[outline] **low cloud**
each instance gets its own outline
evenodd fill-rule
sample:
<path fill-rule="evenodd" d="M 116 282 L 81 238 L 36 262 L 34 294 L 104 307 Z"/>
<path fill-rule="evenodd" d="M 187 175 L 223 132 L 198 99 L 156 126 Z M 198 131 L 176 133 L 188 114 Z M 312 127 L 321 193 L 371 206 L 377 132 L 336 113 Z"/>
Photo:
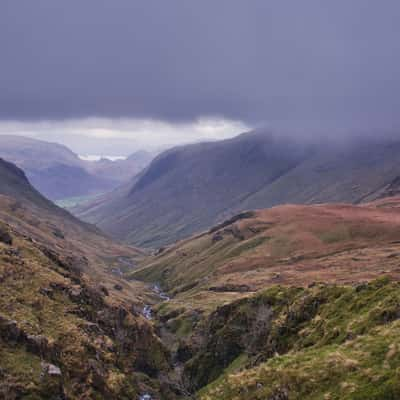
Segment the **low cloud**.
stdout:
<path fill-rule="evenodd" d="M 320 126 L 325 129 L 378 126 L 385 129 L 400 126 L 399 106 L 400 102 L 400 2 L 396 0 L 375 1 L 357 0 L 322 1 L 318 0 L 236 0 L 205 0 L 194 2 L 183 1 L 69 0 L 55 4 L 54 0 L 21 1 L 1 0 L 0 5 L 0 119 L 29 120 L 63 120 L 99 116 L 112 119 L 127 118 L 142 121 L 139 128 L 147 134 L 155 121 L 190 121 L 206 116 L 220 115 L 229 120 L 245 121 L 250 124 L 270 123 L 298 129 L 308 129 Z M 93 136 L 108 137 L 110 128 L 91 129 Z M 183 122 L 177 129 L 199 129 Z M 156 127 L 173 135 L 172 129 L 162 124 Z M 199 139 L 208 134 L 200 127 Z"/>

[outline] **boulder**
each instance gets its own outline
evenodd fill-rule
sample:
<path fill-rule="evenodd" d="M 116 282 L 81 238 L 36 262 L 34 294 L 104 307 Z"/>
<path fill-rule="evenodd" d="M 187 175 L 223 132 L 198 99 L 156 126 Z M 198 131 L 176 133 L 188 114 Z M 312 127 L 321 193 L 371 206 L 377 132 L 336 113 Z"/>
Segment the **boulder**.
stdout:
<path fill-rule="evenodd" d="M 26 343 L 28 351 L 29 351 L 35 354 L 42 355 L 47 354 L 49 349 L 49 343 L 46 337 L 42 335 L 33 335 L 29 334 L 27 335 L 26 336 Z"/>
<path fill-rule="evenodd" d="M 42 362 L 41 364 L 42 370 L 42 374 L 45 374 L 49 376 L 55 376 L 55 377 L 63 375 L 62 374 L 61 369 L 53 364 Z"/>
<path fill-rule="evenodd" d="M 10 320 L 0 315 L 0 336 L 5 340 L 9 341 L 16 342 L 20 341 L 23 334 L 22 330 L 18 327 L 17 321 L 13 320 Z"/>

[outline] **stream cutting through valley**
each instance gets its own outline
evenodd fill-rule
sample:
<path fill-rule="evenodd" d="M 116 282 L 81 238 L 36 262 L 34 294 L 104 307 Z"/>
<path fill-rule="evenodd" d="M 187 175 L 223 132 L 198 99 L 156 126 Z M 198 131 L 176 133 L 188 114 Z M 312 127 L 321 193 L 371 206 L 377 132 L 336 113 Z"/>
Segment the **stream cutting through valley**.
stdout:
<path fill-rule="evenodd" d="M 152 291 L 159 297 L 162 302 L 171 300 L 170 299 L 170 297 L 164 292 L 163 292 L 158 284 L 154 284 L 152 288 Z M 153 310 L 151 305 L 147 304 L 143 307 L 142 313 L 144 317 L 148 320 L 152 320 L 153 318 Z"/>

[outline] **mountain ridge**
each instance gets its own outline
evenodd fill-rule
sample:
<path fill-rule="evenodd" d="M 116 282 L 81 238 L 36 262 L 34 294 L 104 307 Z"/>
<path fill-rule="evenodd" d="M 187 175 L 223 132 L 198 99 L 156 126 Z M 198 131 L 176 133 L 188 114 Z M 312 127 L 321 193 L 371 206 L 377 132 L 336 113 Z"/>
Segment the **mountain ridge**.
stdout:
<path fill-rule="evenodd" d="M 160 154 L 135 180 L 116 191 L 74 210 L 79 217 L 99 226 L 111 235 L 124 241 L 145 247 L 160 247 L 205 229 L 243 210 L 264 208 L 287 203 L 308 204 L 326 202 L 351 202 L 370 201 L 380 196 L 400 174 L 400 163 L 397 158 L 400 153 L 400 142 L 387 139 L 377 140 L 367 139 L 360 144 L 356 140 L 347 142 L 336 141 L 314 143 L 310 140 L 303 140 L 277 136 L 266 132 L 250 132 L 225 141 L 196 144 L 177 147 Z"/>

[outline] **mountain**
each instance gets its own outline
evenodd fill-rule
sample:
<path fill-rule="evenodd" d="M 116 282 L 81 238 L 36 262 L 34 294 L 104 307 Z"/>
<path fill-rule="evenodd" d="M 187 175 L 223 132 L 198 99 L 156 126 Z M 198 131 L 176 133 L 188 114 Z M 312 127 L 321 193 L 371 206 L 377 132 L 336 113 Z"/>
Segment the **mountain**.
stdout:
<path fill-rule="evenodd" d="M 400 175 L 400 142 L 383 139 L 377 140 L 368 139 L 348 141 L 312 142 L 260 132 L 251 132 L 228 140 L 177 147 L 161 154 L 139 175 L 129 184 L 106 196 L 75 210 L 79 217 L 97 225 L 113 236 L 130 243 L 146 247 L 160 247 L 200 231 L 243 210 L 269 207 L 280 204 L 291 203 L 348 202 L 357 203 L 380 197 Z"/>
<path fill-rule="evenodd" d="M 80 221 L 46 199 L 31 186 L 22 170 L 0 159 L 0 398 L 65 399 L 80 399 L 84 398 L 115 399 L 139 398 L 145 392 L 156 392 L 173 399 L 168 378 L 170 368 L 168 351 L 158 338 L 151 323 L 144 318 L 141 311 L 152 295 L 145 285 L 138 282 L 128 282 L 121 277 L 124 270 L 132 268 L 145 254 L 137 249 L 112 242 L 94 227 Z"/>
<path fill-rule="evenodd" d="M 301 205 L 287 205 L 242 213 L 200 234 L 182 241 L 143 261 L 142 268 L 129 274 L 128 278 L 156 282 L 170 299 L 156 307 L 154 312 L 163 340 L 172 351 L 187 389 L 201 399 L 295 399 L 310 400 L 318 398 L 345 399 L 394 399 L 400 396 L 400 388 L 395 370 L 400 364 L 397 344 L 400 333 L 400 268 L 400 197 L 394 197 L 360 205 L 341 204 Z"/>
<path fill-rule="evenodd" d="M 150 162 L 153 157 L 153 153 L 141 150 L 133 153 L 125 159 L 113 161 L 106 158 L 102 158 L 98 161 L 88 162 L 85 165 L 87 170 L 99 177 L 105 176 L 119 183 L 127 182 L 134 176 L 145 168 Z"/>
<path fill-rule="evenodd" d="M 51 202 L 46 199 L 37 191 L 31 186 L 23 171 L 15 166 L 15 165 L 4 160 L 0 159 L 0 192 L 1 194 L 28 201 L 45 208 L 52 208 L 53 206 Z"/>
<path fill-rule="evenodd" d="M 21 136 L 7 135 L 0 135 L 0 153 L 2 158 L 6 158 L 8 155 L 9 160 L 22 168 L 28 168 L 40 170 L 48 167 L 57 163 L 78 166 L 82 165 L 78 156 L 66 147 L 62 145 L 58 144 Z"/>
<path fill-rule="evenodd" d="M 49 238 L 44 239 L 48 244 L 51 243 L 56 247 L 65 247 L 59 243 L 66 245 L 71 251 L 82 252 L 87 243 L 88 249 L 99 247 L 95 254 L 100 254 L 106 258 L 107 250 L 109 239 L 94 226 L 81 221 L 65 210 L 57 206 L 41 194 L 31 185 L 24 172 L 19 168 L 13 164 L 0 159 L 0 194 L 3 206 L 0 211 L 3 220 L 7 222 L 17 221 L 21 218 L 29 222 L 20 227 L 28 234 L 34 233 L 38 236 L 49 234 Z M 111 250 L 116 252 L 128 250 L 128 254 L 136 256 L 143 254 L 141 251 L 132 247 L 122 246 L 110 241 Z M 85 241 L 85 244 L 79 244 L 79 241 Z M 63 242 L 58 242 L 60 238 Z"/>
<path fill-rule="evenodd" d="M 112 161 L 105 159 L 97 161 L 88 161 L 82 160 L 68 148 L 62 145 L 25 137 L 8 135 L 0 135 L 0 157 L 17 165 L 24 170 L 34 187 L 47 197 L 53 200 L 58 200 L 67 198 L 92 195 L 109 191 L 135 175 L 145 167 L 152 157 L 148 152 L 137 152 L 125 160 Z"/>

